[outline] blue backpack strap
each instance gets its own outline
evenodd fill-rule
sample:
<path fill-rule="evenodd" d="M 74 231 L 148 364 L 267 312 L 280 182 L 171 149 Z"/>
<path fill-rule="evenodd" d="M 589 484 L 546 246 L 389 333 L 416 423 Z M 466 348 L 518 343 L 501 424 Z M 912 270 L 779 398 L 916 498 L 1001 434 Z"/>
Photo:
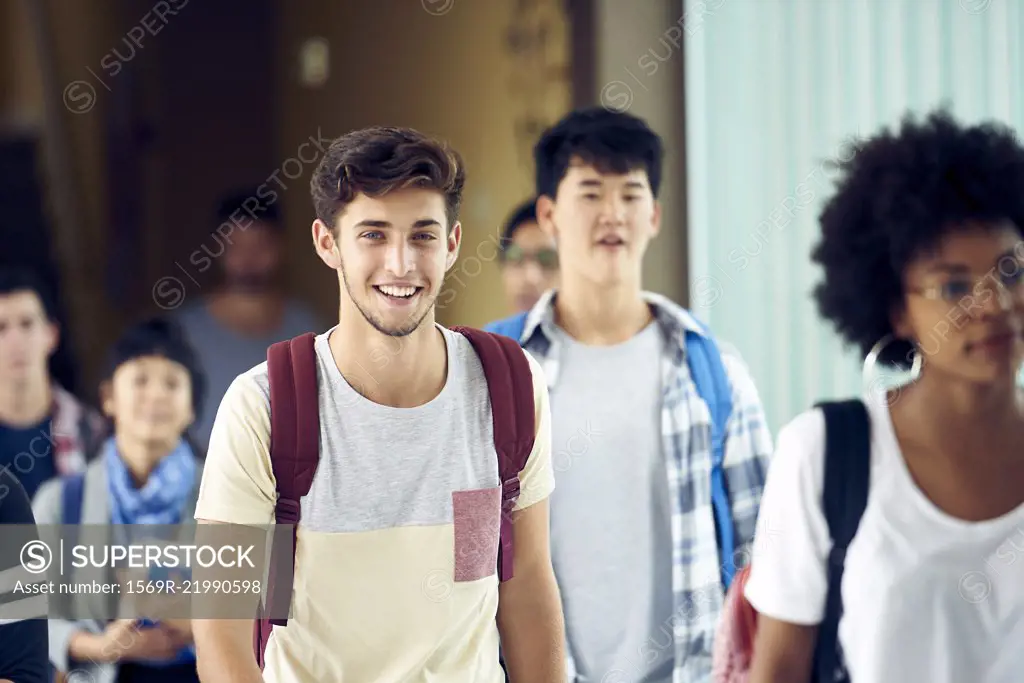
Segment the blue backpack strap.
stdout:
<path fill-rule="evenodd" d="M 728 589 L 737 570 L 735 566 L 735 532 L 724 469 L 724 462 L 728 420 L 732 412 L 732 388 L 717 345 L 711 337 L 687 331 L 686 342 L 688 365 L 698 392 L 708 406 L 711 419 L 711 446 L 712 456 L 711 479 L 711 500 L 717 528 L 724 590 Z"/>
<path fill-rule="evenodd" d="M 62 525 L 80 525 L 81 517 L 84 493 L 84 471 L 62 478 Z"/>
<path fill-rule="evenodd" d="M 77 544 L 78 536 L 78 527 L 81 523 L 84 494 L 84 488 L 85 472 L 80 472 L 62 478 L 61 483 L 62 489 L 61 524 L 71 527 L 62 531 L 67 534 L 67 541 L 71 547 Z"/>
<path fill-rule="evenodd" d="M 483 329 L 485 331 L 509 337 L 519 343 L 525 328 L 528 312 L 523 312 L 509 317 L 488 323 Z"/>

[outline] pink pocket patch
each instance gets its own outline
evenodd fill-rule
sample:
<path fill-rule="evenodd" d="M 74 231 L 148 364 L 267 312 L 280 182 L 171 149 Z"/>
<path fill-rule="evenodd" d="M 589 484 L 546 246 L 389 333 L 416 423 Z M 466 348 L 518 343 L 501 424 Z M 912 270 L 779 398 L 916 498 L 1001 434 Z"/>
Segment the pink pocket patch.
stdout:
<path fill-rule="evenodd" d="M 454 565 L 454 582 L 474 581 L 496 573 L 500 528 L 501 491 L 500 487 L 494 488 L 452 492 L 455 560 Z"/>

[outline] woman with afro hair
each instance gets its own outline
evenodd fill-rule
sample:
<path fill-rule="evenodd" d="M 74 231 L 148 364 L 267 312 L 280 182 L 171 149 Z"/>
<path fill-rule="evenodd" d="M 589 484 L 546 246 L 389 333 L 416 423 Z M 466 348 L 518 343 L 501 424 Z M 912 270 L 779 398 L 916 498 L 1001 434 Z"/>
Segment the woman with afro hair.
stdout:
<path fill-rule="evenodd" d="M 876 364 L 909 369 L 910 381 L 896 388 L 864 391 L 870 447 L 867 503 L 845 556 L 838 644 L 851 683 L 1018 683 L 1024 679 L 1024 393 L 1015 383 L 1024 355 L 1024 152 L 1012 131 L 994 123 L 964 127 L 941 109 L 923 120 L 905 119 L 896 132 L 887 130 L 856 145 L 840 169 L 838 187 L 820 214 L 821 238 L 812 255 L 825 274 L 814 293 L 820 315 L 867 358 L 864 373 L 870 377 Z M 825 609 L 832 541 L 823 511 L 825 420 L 818 407 L 796 417 L 780 431 L 760 510 L 760 529 L 771 529 L 771 536 L 756 539 L 745 597 L 759 614 L 750 681 L 754 683 L 806 683 L 812 680 L 816 644 Z"/>

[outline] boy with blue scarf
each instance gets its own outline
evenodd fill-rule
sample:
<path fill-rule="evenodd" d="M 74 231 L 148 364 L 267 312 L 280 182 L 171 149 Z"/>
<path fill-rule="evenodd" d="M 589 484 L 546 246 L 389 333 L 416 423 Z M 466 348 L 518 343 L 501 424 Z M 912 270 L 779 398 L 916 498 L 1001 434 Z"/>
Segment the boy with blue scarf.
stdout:
<path fill-rule="evenodd" d="M 185 432 L 197 416 L 205 383 L 193 351 L 177 327 L 162 321 L 150 321 L 132 328 L 115 344 L 101 390 L 103 411 L 113 425 L 113 431 L 83 474 L 52 480 L 40 488 L 33 505 L 39 524 L 92 525 L 114 525 L 114 529 L 144 525 L 114 542 L 125 543 L 146 535 L 145 525 L 172 525 L 191 522 L 202 469 L 201 461 Z M 75 596 L 93 618 L 84 621 L 50 620 L 50 658 L 55 668 L 64 673 L 88 674 L 95 683 L 122 683 L 135 680 L 153 683 L 198 681 L 191 632 L 188 620 L 164 622 L 145 618 L 109 621 L 110 611 L 100 602 L 92 602 L 91 596 Z"/>

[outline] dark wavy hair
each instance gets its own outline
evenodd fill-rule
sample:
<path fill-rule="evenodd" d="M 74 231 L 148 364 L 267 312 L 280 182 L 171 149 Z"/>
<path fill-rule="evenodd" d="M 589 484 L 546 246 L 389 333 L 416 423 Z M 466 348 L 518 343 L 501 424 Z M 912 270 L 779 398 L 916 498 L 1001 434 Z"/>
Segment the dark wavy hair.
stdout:
<path fill-rule="evenodd" d="M 910 263 L 937 246 L 945 235 L 973 224 L 992 225 L 1006 220 L 1024 229 L 1024 151 L 1012 129 L 995 121 L 967 126 L 958 123 L 948 111 L 940 108 L 919 121 L 907 114 L 896 132 L 885 129 L 870 139 L 854 143 L 844 162 L 832 164 L 840 173 L 836 191 L 820 212 L 821 239 L 812 252 L 812 260 L 823 268 L 824 277 L 813 292 L 820 316 L 832 323 L 839 335 L 866 355 L 883 336 L 893 333 L 890 314 L 905 300 L 904 273 Z M 881 361 L 906 367 L 911 348 L 908 343 L 891 344 Z"/>
<path fill-rule="evenodd" d="M 461 156 L 446 143 L 409 128 L 375 126 L 350 132 L 332 141 L 311 177 L 311 197 L 317 217 L 330 227 L 335 228 L 337 214 L 360 193 L 373 197 L 379 197 L 396 190 L 412 187 L 436 190 L 444 195 L 449 231 L 458 219 L 465 180 L 465 168 Z"/>

